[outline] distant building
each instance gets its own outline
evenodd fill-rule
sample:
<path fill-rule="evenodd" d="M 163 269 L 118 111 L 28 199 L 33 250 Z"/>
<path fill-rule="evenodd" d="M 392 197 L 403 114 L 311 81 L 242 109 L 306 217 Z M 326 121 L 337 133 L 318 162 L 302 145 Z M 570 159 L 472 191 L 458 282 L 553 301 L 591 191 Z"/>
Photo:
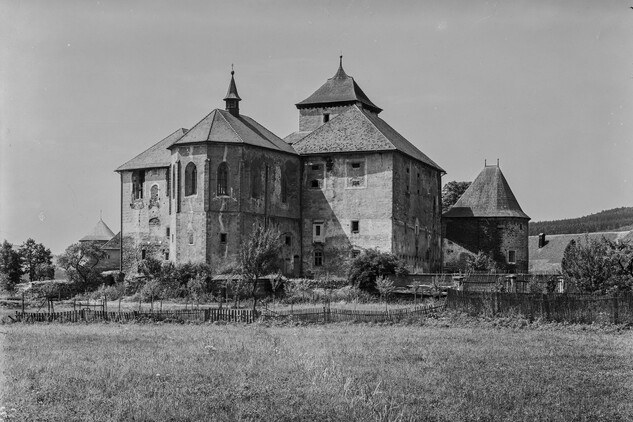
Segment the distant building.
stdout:
<path fill-rule="evenodd" d="M 599 240 L 603 238 L 616 242 L 627 241 L 633 241 L 633 231 L 617 231 L 615 232 L 599 232 L 583 234 L 567 234 L 547 235 L 543 233 L 536 236 L 529 236 L 528 242 L 529 248 L 529 273 L 536 273 L 554 274 L 562 272 L 561 264 L 564 252 L 569 243 L 574 240 L 579 244 L 583 244 L 588 240 Z"/>
<path fill-rule="evenodd" d="M 498 165 L 485 167 L 453 207 L 442 215 L 444 266 L 445 271 L 456 271 L 465 269 L 468 256 L 475 256 L 480 250 L 493 258 L 500 270 L 510 272 L 527 273 L 529 258 L 528 245 L 528 223 L 530 219 L 522 210 Z"/>
<path fill-rule="evenodd" d="M 80 239 L 79 240 L 80 243 L 87 242 L 92 242 L 100 245 L 102 250 L 106 252 L 108 256 L 100 261 L 96 268 L 100 271 L 120 270 L 120 233 L 115 235 L 112 231 L 102 219 L 100 219 L 91 231 Z"/>
<path fill-rule="evenodd" d="M 278 228 L 283 238 L 283 273 L 292 276 L 321 274 L 344 275 L 346 263 L 364 249 L 375 248 L 398 255 L 411 271 L 438 271 L 441 266 L 441 245 L 440 198 L 442 169 L 377 115 L 382 112 L 343 69 L 341 61 L 337 73 L 306 99 L 296 104 L 299 114 L 299 129 L 282 140 L 253 119 L 240 113 L 240 100 L 232 71 L 224 109 L 214 109 L 190 130 L 180 129 L 116 169 L 121 175 L 122 239 L 125 250 L 140 249 L 142 257 L 150 255 L 174 262 L 205 262 L 216 268 L 236 258 L 239 248 L 249 237 L 254 224 L 267 224 Z"/>

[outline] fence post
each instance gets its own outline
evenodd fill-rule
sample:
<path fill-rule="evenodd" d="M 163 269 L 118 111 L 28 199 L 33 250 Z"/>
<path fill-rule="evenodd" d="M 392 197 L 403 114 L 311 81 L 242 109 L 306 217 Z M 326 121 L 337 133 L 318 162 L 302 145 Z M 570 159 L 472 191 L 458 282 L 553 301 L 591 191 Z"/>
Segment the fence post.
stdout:
<path fill-rule="evenodd" d="M 619 316 L 618 301 L 618 297 L 614 295 L 613 298 L 612 302 L 613 312 L 613 322 L 614 324 L 618 324 Z"/>

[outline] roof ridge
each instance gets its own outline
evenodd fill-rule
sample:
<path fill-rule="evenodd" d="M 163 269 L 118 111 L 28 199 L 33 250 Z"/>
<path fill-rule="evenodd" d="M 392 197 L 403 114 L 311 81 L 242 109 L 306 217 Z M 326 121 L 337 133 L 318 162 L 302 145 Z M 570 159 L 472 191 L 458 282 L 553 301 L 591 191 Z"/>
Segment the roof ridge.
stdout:
<path fill-rule="evenodd" d="M 213 110 L 209 113 L 210 114 L 204 117 L 210 116 L 211 113 L 214 113 L 214 116 L 212 120 L 211 118 L 211 124 L 209 125 L 209 129 L 207 134 L 206 136 L 206 140 L 209 141 L 210 139 L 210 135 L 214 125 L 215 121 L 215 117 L 217 114 L 217 110 L 218 110 L 217 108 Z"/>
<path fill-rule="evenodd" d="M 235 134 L 240 140 L 242 143 L 246 143 L 243 138 L 239 135 L 231 123 L 226 118 L 223 113 L 218 113 L 227 124 Z"/>

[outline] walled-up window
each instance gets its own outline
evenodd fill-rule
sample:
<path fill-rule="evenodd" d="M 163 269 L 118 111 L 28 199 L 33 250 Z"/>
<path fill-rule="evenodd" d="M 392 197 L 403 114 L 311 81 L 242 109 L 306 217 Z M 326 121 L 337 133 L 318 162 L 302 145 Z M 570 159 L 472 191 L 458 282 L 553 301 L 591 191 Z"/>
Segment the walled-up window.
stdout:
<path fill-rule="evenodd" d="M 288 179 L 284 171 L 282 169 L 280 177 L 280 199 L 282 203 L 287 203 L 288 197 Z"/>
<path fill-rule="evenodd" d="M 196 165 L 192 162 L 187 164 L 185 171 L 185 196 L 194 195 L 197 193 L 197 170 Z"/>
<path fill-rule="evenodd" d="M 260 198 L 262 190 L 262 185 L 261 168 L 257 165 L 253 165 L 251 172 L 251 198 Z"/>
<path fill-rule="evenodd" d="M 145 174 L 144 170 L 138 170 L 133 172 L 132 177 L 132 196 L 134 200 L 143 199 L 143 194 L 145 178 Z"/>
<path fill-rule="evenodd" d="M 228 167 L 226 162 L 222 162 L 218 167 L 217 174 L 217 196 L 224 196 L 228 195 Z"/>
<path fill-rule="evenodd" d="M 321 163 L 314 163 L 312 164 L 308 164 L 307 169 L 307 173 L 308 187 L 312 189 L 318 189 L 323 187 L 324 175 L 324 165 Z"/>
<path fill-rule="evenodd" d="M 346 186 L 349 188 L 364 188 L 366 185 L 366 170 L 365 161 L 361 160 L 351 160 L 347 161 L 346 170 Z"/>
<path fill-rule="evenodd" d="M 149 205 L 150 209 L 152 207 L 159 206 L 159 187 L 157 184 L 153 184 L 150 189 L 150 198 Z"/>

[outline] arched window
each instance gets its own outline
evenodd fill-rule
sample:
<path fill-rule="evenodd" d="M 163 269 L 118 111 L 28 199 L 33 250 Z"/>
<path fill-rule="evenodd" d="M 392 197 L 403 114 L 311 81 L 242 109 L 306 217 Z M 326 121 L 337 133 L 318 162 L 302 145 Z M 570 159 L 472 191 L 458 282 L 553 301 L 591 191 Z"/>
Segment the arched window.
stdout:
<path fill-rule="evenodd" d="M 186 165 L 185 171 L 185 196 L 193 195 L 197 193 L 197 170 L 195 164 L 191 162 Z"/>
<path fill-rule="evenodd" d="M 222 162 L 218 167 L 217 174 L 217 196 L 224 196 L 228 195 L 228 167 L 226 162 Z"/>

